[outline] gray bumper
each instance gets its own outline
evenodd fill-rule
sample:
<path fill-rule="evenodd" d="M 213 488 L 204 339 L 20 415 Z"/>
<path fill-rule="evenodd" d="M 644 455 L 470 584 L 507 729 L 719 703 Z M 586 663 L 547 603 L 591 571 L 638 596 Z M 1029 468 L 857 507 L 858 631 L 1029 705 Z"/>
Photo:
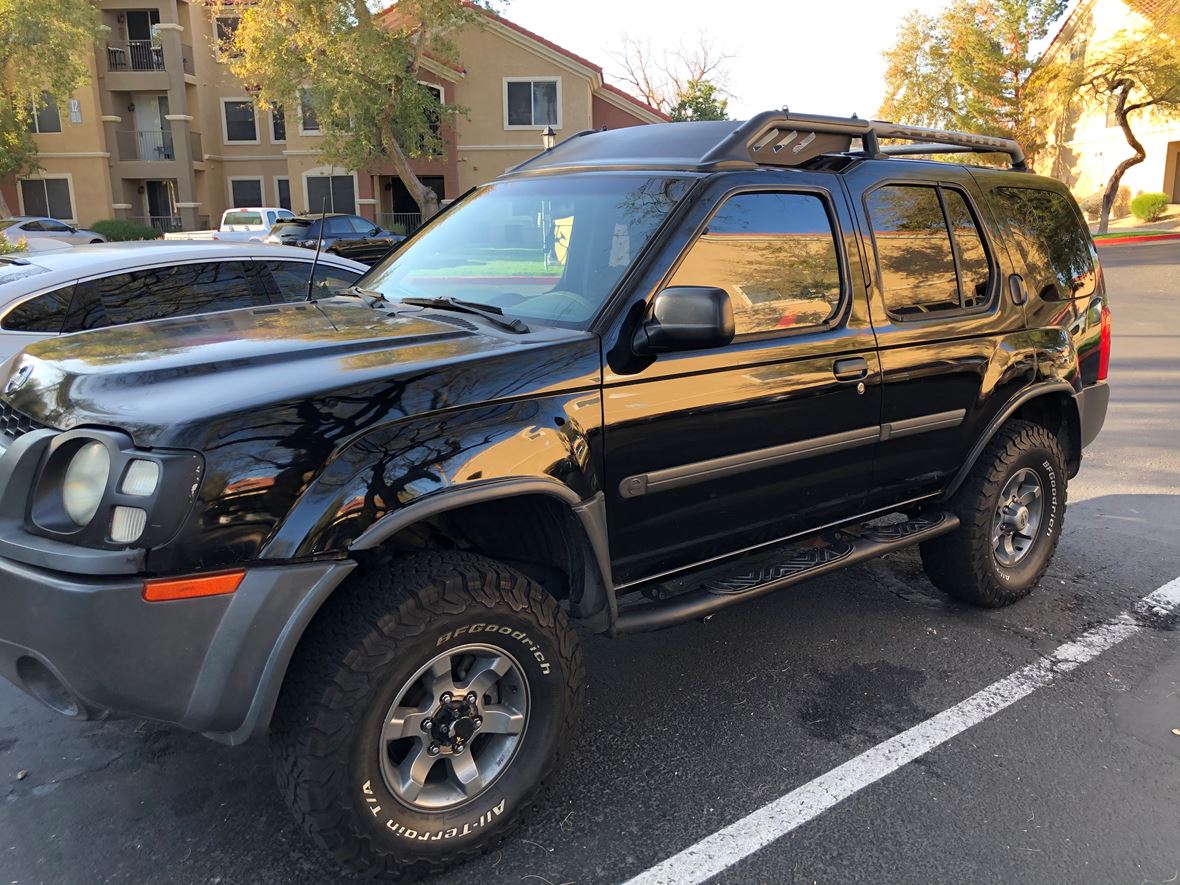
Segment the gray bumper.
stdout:
<path fill-rule="evenodd" d="M 168 722 L 235 745 L 266 729 L 290 658 L 305 627 L 327 597 L 356 565 L 350 560 L 250 569 L 238 590 L 231 595 L 167 602 L 144 602 L 141 580 L 133 578 L 93 578 L 57 573 L 0 559 L 0 675 L 65 715 L 83 719 L 142 717 Z"/>
<path fill-rule="evenodd" d="M 1082 448 L 1086 447 L 1096 438 L 1104 423 L 1108 407 L 1110 395 L 1109 385 L 1103 380 L 1086 387 L 1075 395 L 1079 416 Z"/>

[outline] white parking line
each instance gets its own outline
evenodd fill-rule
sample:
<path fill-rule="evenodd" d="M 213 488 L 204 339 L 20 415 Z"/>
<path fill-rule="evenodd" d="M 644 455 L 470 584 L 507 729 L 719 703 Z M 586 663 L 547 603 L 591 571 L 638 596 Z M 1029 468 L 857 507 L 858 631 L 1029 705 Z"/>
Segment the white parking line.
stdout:
<path fill-rule="evenodd" d="M 1140 600 L 1134 608 L 1058 647 L 1051 655 L 1008 676 L 950 708 L 893 737 L 707 837 L 630 880 L 626 885 L 692 885 L 706 881 L 828 810 L 849 797 L 1034 692 L 1142 630 L 1144 616 L 1166 616 L 1180 605 L 1180 577 Z"/>

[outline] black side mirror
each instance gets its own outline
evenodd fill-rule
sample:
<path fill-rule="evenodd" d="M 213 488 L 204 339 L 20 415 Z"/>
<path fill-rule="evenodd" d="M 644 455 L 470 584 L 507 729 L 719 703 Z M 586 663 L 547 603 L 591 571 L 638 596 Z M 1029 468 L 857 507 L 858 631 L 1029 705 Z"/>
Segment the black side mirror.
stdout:
<path fill-rule="evenodd" d="M 649 307 L 647 315 L 633 336 L 632 347 L 635 353 L 642 355 L 720 347 L 730 343 L 736 334 L 732 305 L 728 294 L 723 288 L 682 286 L 666 288 L 656 293 Z"/>

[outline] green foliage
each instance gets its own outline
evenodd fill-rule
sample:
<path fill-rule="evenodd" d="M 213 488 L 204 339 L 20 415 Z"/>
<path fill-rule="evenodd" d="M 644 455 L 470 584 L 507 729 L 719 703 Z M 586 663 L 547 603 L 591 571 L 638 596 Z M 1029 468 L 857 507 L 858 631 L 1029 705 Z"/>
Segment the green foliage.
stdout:
<path fill-rule="evenodd" d="M 1043 145 L 1043 136 L 1035 118 L 1040 109 L 1039 94 L 1030 84 L 1038 70 L 1030 45 L 1043 39 L 1067 6 L 1064 0 L 997 0 L 985 3 L 974 0 L 954 0 L 944 11 L 934 16 L 914 11 L 903 20 L 892 48 L 886 51 L 885 98 L 879 113 L 882 118 L 903 123 L 1015 138 L 1031 157 Z"/>
<path fill-rule="evenodd" d="M 0 180 L 34 171 L 38 168 L 35 143 L 29 132 L 33 109 L 42 106 L 45 97 L 61 106 L 73 91 L 87 83 L 95 42 L 106 32 L 93 5 L 85 0 L 0 0 Z M 8 213 L 0 196 L 0 215 Z"/>
<path fill-rule="evenodd" d="M 107 219 L 90 224 L 89 228 L 112 242 L 125 241 L 160 239 L 162 235 L 156 228 L 124 219 Z"/>
<path fill-rule="evenodd" d="M 724 97 L 714 83 L 700 80 L 691 80 L 686 84 L 686 88 L 678 97 L 677 101 L 669 113 L 673 121 L 679 122 L 683 121 L 722 120 L 729 119 L 727 113 L 728 99 Z"/>
<path fill-rule="evenodd" d="M 1137 218 L 1143 221 L 1155 221 L 1161 216 L 1169 202 L 1168 194 L 1155 192 L 1139 194 L 1130 201 L 1130 212 Z"/>
<path fill-rule="evenodd" d="M 0 255 L 10 254 L 27 251 L 27 241 L 23 238 L 19 239 L 15 242 L 10 241 L 3 233 L 0 233 Z"/>
<path fill-rule="evenodd" d="M 304 94 L 313 106 L 323 134 L 319 152 L 323 162 L 350 169 L 368 169 L 390 162 L 426 217 L 437 211 L 437 198 L 417 178 L 409 167 L 409 158 L 433 156 L 444 152 L 440 126 L 463 109 L 455 105 L 440 105 L 435 94 L 419 83 L 424 58 L 442 64 L 457 63 L 457 52 L 452 37 L 458 27 L 481 20 L 485 6 L 456 0 L 403 0 L 379 14 L 382 4 L 360 0 L 260 0 L 244 7 L 236 3 L 225 10 L 242 16 L 226 51 L 232 73 L 255 90 L 259 106 L 288 108 L 288 120 L 296 116 L 299 95 Z"/>

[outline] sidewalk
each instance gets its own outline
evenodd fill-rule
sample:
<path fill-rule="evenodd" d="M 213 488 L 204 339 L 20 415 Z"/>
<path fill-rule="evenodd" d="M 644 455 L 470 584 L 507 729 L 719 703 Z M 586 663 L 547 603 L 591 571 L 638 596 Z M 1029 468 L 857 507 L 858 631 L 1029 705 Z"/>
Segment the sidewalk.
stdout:
<path fill-rule="evenodd" d="M 1108 227 L 1108 234 L 1131 234 L 1158 233 L 1162 234 L 1175 233 L 1180 233 L 1180 204 L 1170 204 L 1162 217 L 1153 222 L 1142 222 L 1133 215 L 1128 215 L 1124 217 L 1110 220 Z M 1091 222 L 1089 226 L 1091 233 L 1096 235 L 1098 228 L 1098 222 Z"/>

